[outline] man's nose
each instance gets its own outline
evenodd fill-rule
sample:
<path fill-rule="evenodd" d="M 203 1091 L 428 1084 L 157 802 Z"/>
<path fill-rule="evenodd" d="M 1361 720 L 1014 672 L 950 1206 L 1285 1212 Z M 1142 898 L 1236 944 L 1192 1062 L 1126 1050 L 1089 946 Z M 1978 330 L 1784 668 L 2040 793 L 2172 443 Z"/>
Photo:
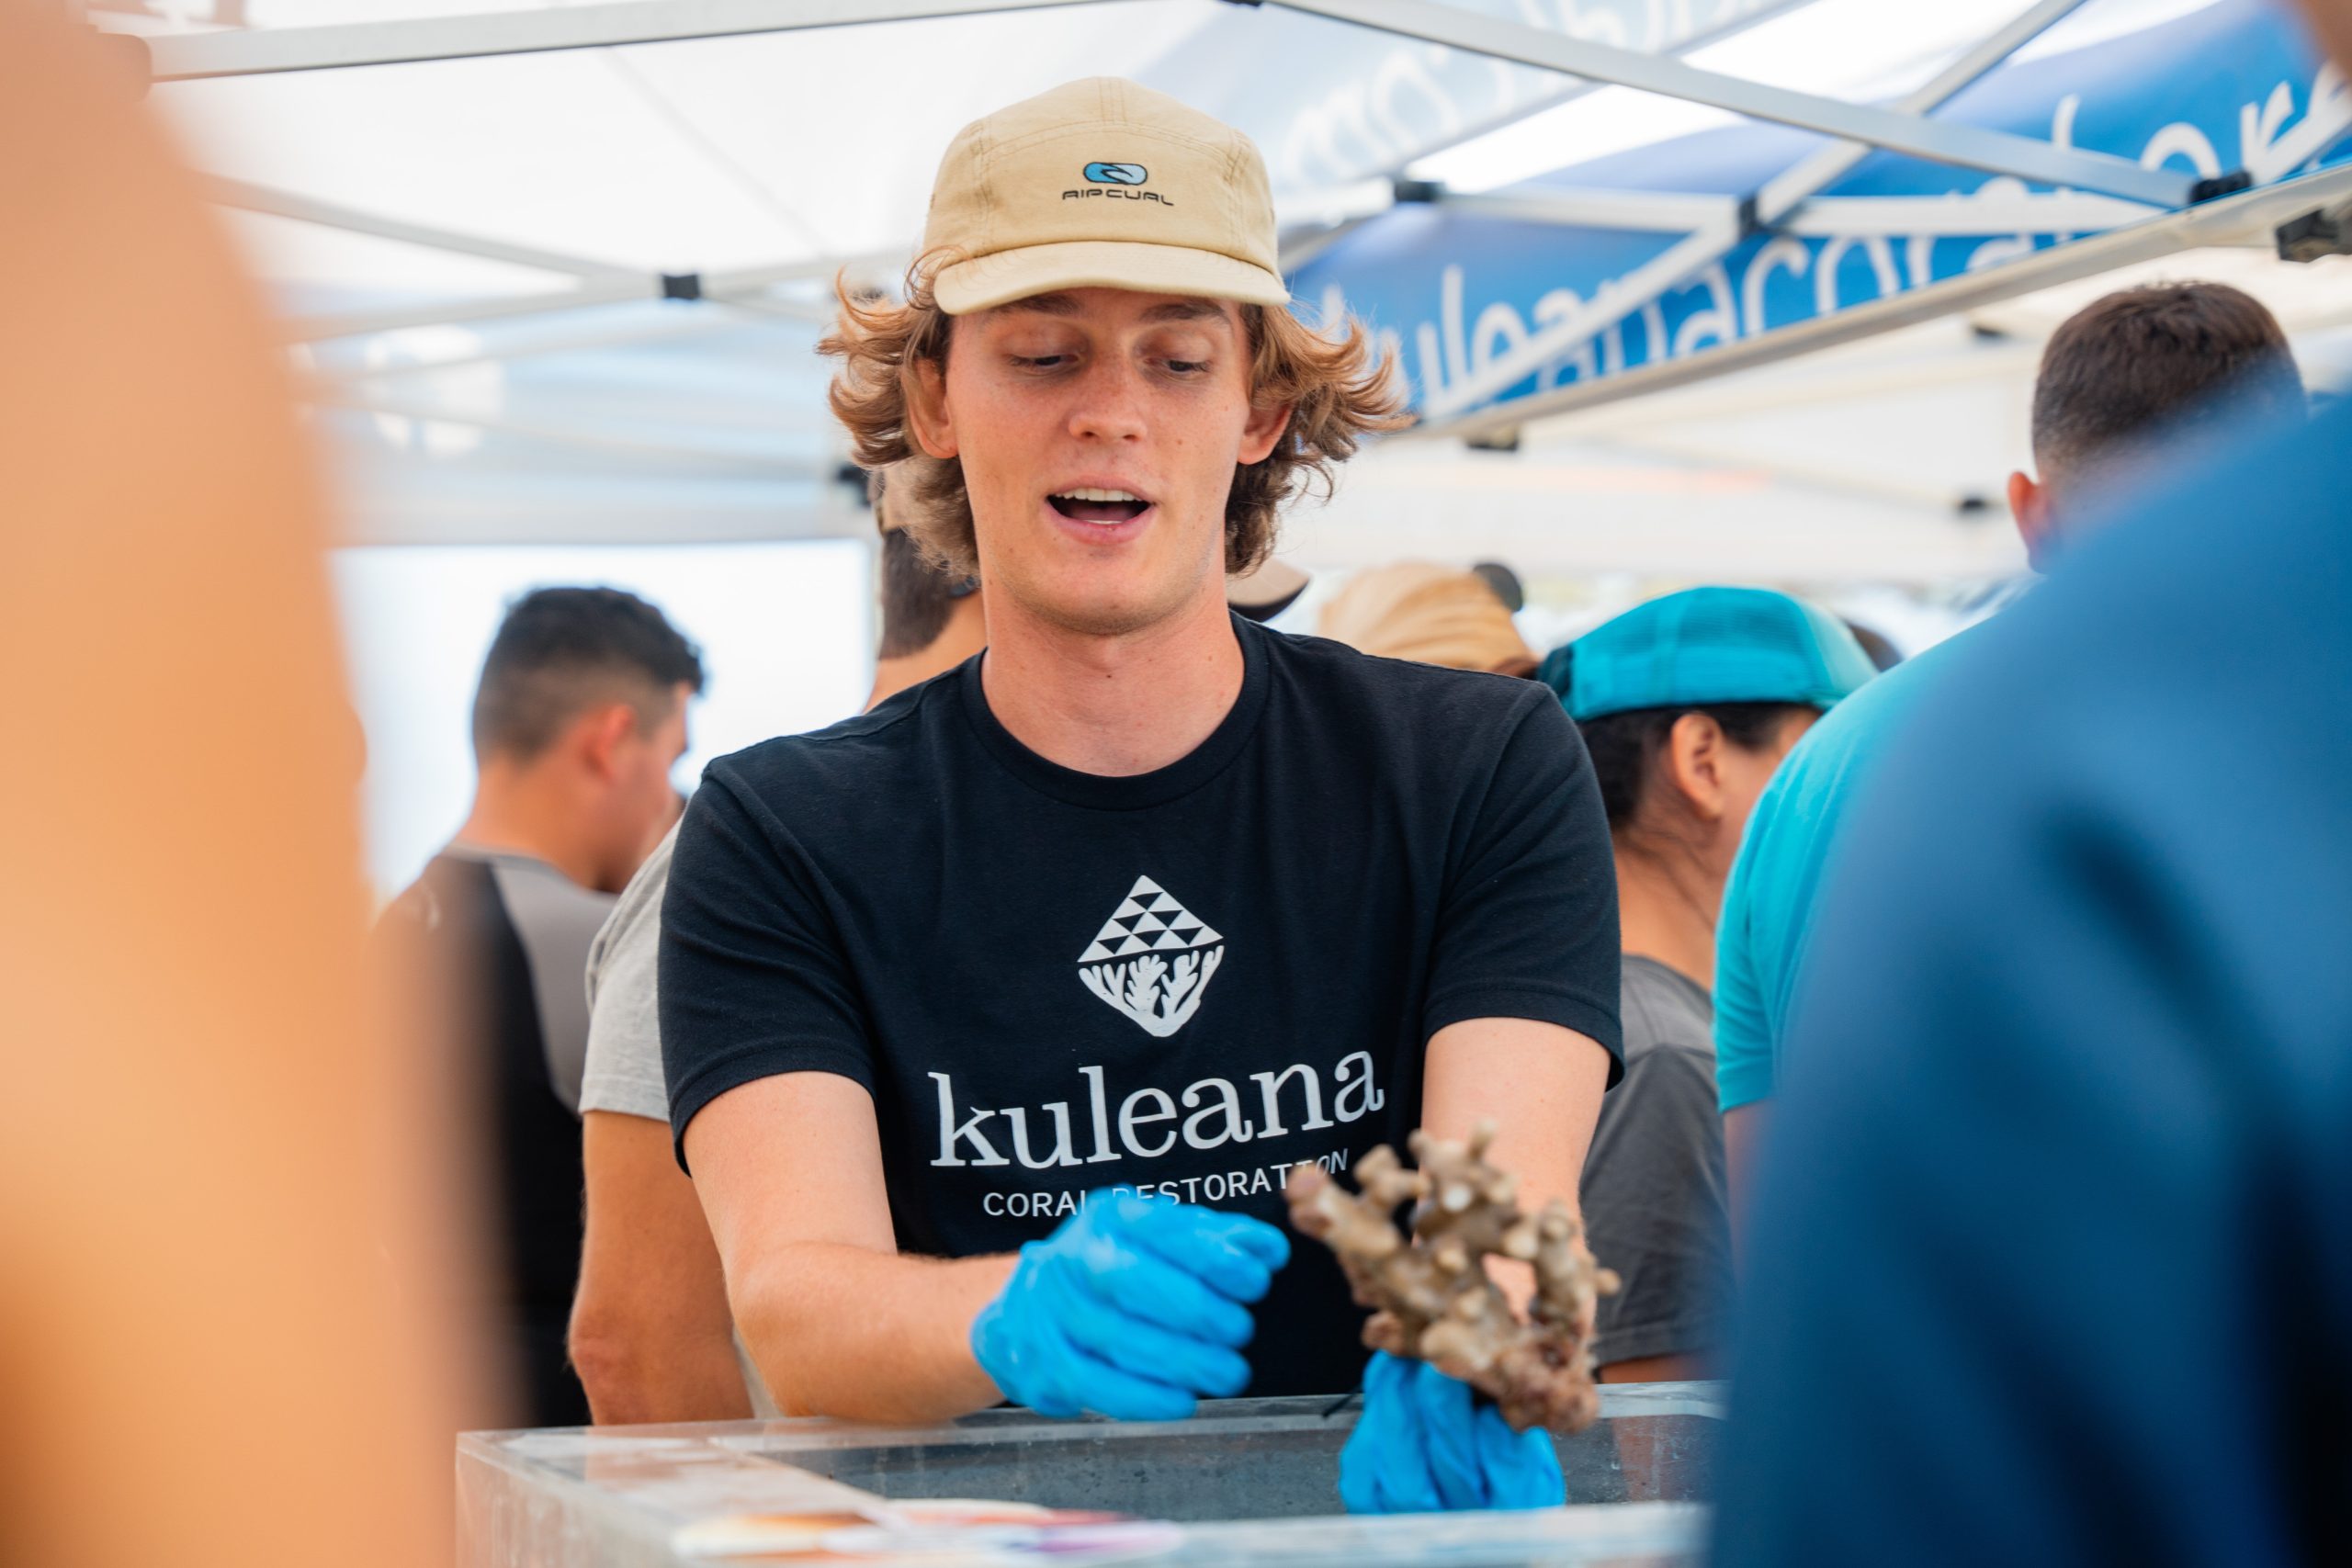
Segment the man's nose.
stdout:
<path fill-rule="evenodd" d="M 1108 442 L 1140 440 L 1147 431 L 1144 411 L 1145 389 L 1141 375 L 1135 367 L 1125 362 L 1097 362 L 1080 381 L 1069 419 L 1069 433 L 1080 439 Z"/>

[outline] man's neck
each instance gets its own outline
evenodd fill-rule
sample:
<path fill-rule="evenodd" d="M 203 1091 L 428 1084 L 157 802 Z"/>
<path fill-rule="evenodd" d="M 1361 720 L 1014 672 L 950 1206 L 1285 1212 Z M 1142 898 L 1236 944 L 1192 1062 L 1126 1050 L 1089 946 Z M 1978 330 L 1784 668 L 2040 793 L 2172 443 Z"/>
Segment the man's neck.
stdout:
<path fill-rule="evenodd" d="M 1638 852 L 1630 852 L 1621 846 L 1615 854 L 1623 950 L 1628 954 L 1651 958 L 1712 989 L 1714 982 L 1716 927 L 1722 895 L 1721 884 L 1693 861 L 1678 858 L 1670 861 Z"/>
<path fill-rule="evenodd" d="M 991 713 L 1023 746 L 1062 767 L 1102 776 L 1131 776 L 1164 768 L 1190 753 L 1214 732 L 1240 695 L 1245 660 L 1220 592 L 1213 592 L 1152 626 L 1114 637 L 1093 636 L 1050 625 L 1000 597 L 988 607 L 989 642 L 982 666 L 983 689 Z"/>
<path fill-rule="evenodd" d="M 546 863 L 582 887 L 597 887 L 597 869 L 591 852 L 548 829 L 547 823 L 563 819 L 561 804 L 546 798 L 550 787 L 526 773 L 497 776 L 486 772 L 479 783 L 472 809 L 452 842 L 476 850 L 526 855 Z"/>
<path fill-rule="evenodd" d="M 865 707 L 870 709 L 900 692 L 958 665 L 987 645 L 987 627 L 980 599 L 976 595 L 954 601 L 945 625 L 933 641 L 915 653 L 877 659 L 874 684 Z"/>

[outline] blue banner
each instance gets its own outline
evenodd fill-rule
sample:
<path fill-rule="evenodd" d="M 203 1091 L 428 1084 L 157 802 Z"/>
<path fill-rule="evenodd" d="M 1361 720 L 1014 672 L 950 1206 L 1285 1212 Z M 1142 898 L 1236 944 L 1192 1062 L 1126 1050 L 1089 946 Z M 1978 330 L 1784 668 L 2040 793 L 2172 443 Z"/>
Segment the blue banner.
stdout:
<path fill-rule="evenodd" d="M 1996 69 L 1939 109 L 1934 118 L 2000 130 L 2211 176 L 2242 169 L 2263 185 L 2346 157 L 2352 103 L 2342 77 L 2273 4 L 2222 0 L 2190 16 L 2091 47 Z M 1418 408 L 1437 389 L 1456 386 L 1611 289 L 1678 241 L 1677 235 L 1574 228 L 1434 207 L 1400 205 L 1336 243 L 1293 276 L 1294 292 L 1309 306 L 1353 310 L 1399 353 Z M 1481 404 L 1499 403 L 1689 355 L 2004 262 L 2075 236 L 1987 230 L 1984 233 L 1813 237 L 1771 232 L 1750 236 L 1713 265 Z M 1773 126 L 1742 123 L 1565 168 L 1523 186 L 1747 196 L 1824 143 L 1822 137 Z M 1925 197 L 1992 198 L 2047 187 L 1886 152 L 1872 152 L 1821 195 L 1834 197 Z"/>

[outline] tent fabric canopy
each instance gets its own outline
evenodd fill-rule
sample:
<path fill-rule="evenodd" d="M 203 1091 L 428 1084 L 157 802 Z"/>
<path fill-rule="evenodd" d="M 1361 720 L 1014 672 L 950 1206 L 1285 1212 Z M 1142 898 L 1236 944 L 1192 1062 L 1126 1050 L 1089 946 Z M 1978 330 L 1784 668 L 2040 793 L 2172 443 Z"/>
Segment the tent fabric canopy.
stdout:
<path fill-rule="evenodd" d="M 920 227 L 935 152 L 969 118 L 1073 76 L 1114 72 L 1167 90 L 1249 130 L 1267 152 L 1301 301 L 1360 311 L 1396 344 L 1430 431 L 1492 435 L 1565 409 L 1714 373 L 2197 244 L 2267 244 L 2277 224 L 2344 200 L 2345 88 L 2274 10 L 2253 0 L 1956 0 L 1930 8 L 1826 0 L 1275 0 L 1261 8 L 1192 0 L 1080 0 L 991 14 L 986 0 L 636 0 L 516 12 L 514 0 L 210 0 L 210 17 L 103 14 L 104 24 L 150 36 L 162 104 L 270 276 L 342 465 L 355 536 L 377 540 L 733 538 L 852 533 L 865 526 L 821 403 L 825 367 L 810 353 L 836 268 L 888 287 Z M 736 35 L 548 52 L 481 53 L 525 38 L 647 36 L 645 28 Z M 479 57 L 251 73 L 367 48 L 386 59 L 437 40 Z M 1525 64 L 1534 58 L 1695 94 L 1699 107 Z M 1929 152 L 1822 150 L 1854 125 Z M 2200 182 L 2243 173 L 2256 188 L 2184 208 Z M 1725 123 L 1728 104 L 1816 130 Z M 2051 169 L 2085 177 L 2072 187 L 1999 170 Z M 1533 179 L 1480 177 L 1516 160 Z M 1623 148 L 1575 163 L 1555 148 Z"/>

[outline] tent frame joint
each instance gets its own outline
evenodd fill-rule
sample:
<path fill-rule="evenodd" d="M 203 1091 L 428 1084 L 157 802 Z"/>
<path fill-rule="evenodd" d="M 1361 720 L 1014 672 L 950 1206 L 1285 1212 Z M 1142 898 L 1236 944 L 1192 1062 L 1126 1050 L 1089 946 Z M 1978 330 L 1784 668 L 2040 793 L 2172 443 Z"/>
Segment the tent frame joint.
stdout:
<path fill-rule="evenodd" d="M 2251 188 L 2255 183 L 2252 174 L 2244 167 L 2208 178 L 2201 178 L 2191 187 L 2187 205 L 2196 206 Z"/>

